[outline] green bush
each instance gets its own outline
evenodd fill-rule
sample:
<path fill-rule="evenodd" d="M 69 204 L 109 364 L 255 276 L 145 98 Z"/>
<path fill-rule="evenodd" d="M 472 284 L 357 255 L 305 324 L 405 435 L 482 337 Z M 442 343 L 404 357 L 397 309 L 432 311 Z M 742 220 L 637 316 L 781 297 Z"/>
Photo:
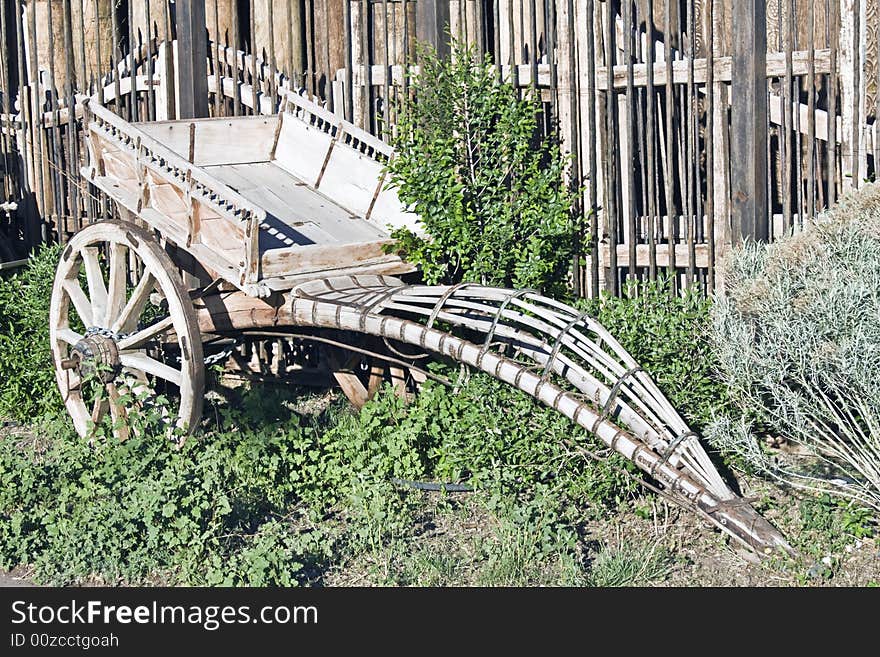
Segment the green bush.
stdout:
<path fill-rule="evenodd" d="M 0 375 L 2 382 L 0 389 L 0 418 L 26 420 L 64 408 L 55 381 L 49 338 L 49 306 L 56 265 L 60 254 L 60 247 L 45 247 L 33 256 L 28 266 L 11 275 L 0 276 Z"/>
<path fill-rule="evenodd" d="M 393 142 L 397 153 L 388 166 L 392 185 L 398 187 L 399 199 L 419 215 L 428 240 L 404 228 L 394 232 L 398 247 L 407 260 L 419 266 L 427 283 L 471 281 L 494 285 L 563 290 L 575 248 L 576 224 L 571 212 L 576 197 L 565 179 L 566 160 L 553 140 L 540 138 L 537 123 L 539 105 L 536 98 L 521 99 L 511 84 L 500 81 L 488 58 L 482 60 L 469 48 L 453 40 L 451 58 L 441 60 L 427 47 L 420 52 L 421 71 L 412 83 L 413 97 L 404 99 Z"/>
<path fill-rule="evenodd" d="M 880 185 L 867 185 L 862 191 L 847 198 L 803 232 L 768 245 L 749 243 L 733 252 L 726 266 L 724 292 L 715 305 L 713 332 L 714 348 L 723 378 L 748 418 L 770 437 L 786 439 L 799 458 L 771 457 L 745 424 L 721 420 L 712 435 L 717 444 L 749 461 L 755 468 L 792 486 L 850 497 L 880 510 L 880 281 Z"/>
<path fill-rule="evenodd" d="M 290 475 L 297 468 L 286 432 L 242 430 L 215 433 L 201 441 L 191 440 L 180 451 L 169 441 L 152 435 L 90 446 L 73 433 L 68 424 L 56 421 L 34 428 L 45 444 L 41 450 L 9 440 L 0 441 L 0 566 L 7 568 L 19 564 L 31 564 L 39 580 L 60 583 L 81 581 L 97 575 L 106 582 L 142 582 L 161 572 L 166 581 L 191 583 L 290 584 L 320 549 L 296 533 L 279 531 L 279 519 L 287 514 L 297 485 Z"/>

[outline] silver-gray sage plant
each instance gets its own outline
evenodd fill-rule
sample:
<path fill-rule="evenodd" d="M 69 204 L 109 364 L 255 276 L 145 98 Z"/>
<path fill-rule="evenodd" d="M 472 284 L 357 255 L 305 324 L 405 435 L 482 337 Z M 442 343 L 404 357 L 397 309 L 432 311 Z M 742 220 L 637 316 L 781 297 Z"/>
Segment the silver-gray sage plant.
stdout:
<path fill-rule="evenodd" d="M 713 344 L 723 377 L 747 419 L 734 422 L 726 418 L 714 422 L 706 436 L 720 448 L 735 453 L 758 470 L 795 487 L 841 495 L 880 510 L 880 185 L 871 184 L 848 196 L 801 233 L 768 244 L 748 243 L 732 252 L 725 263 L 723 291 L 718 294 L 713 312 Z M 790 449 L 773 455 L 756 440 L 752 427 L 767 435 L 784 439 Z"/>

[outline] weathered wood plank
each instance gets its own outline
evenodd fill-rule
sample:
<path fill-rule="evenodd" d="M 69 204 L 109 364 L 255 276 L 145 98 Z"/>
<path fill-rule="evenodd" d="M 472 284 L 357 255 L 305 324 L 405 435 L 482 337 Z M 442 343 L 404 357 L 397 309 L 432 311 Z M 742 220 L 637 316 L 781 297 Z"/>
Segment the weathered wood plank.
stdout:
<path fill-rule="evenodd" d="M 392 240 L 386 239 L 363 243 L 303 246 L 283 249 L 271 249 L 262 253 L 262 271 L 266 278 L 296 274 L 324 271 L 366 264 L 393 263 L 401 261 L 398 256 L 385 254 L 384 247 L 392 243 Z"/>
<path fill-rule="evenodd" d="M 714 82 L 731 82 L 733 78 L 733 57 L 715 57 L 713 66 Z M 785 53 L 767 53 L 766 58 L 766 78 L 785 76 Z M 816 49 L 815 54 L 815 74 L 826 74 L 831 72 L 831 49 Z M 797 51 L 792 54 L 793 75 L 807 75 L 809 66 L 809 53 L 805 51 Z M 687 84 L 688 59 L 672 61 L 672 84 Z M 708 79 L 706 58 L 694 59 L 694 82 L 698 84 L 706 83 Z M 613 85 L 615 89 L 624 89 L 626 85 L 627 67 L 623 65 L 615 65 L 613 69 Z M 652 66 L 655 85 L 665 85 L 667 77 L 667 64 L 661 61 Z M 647 86 L 647 64 L 635 64 L 633 68 L 635 86 Z M 604 90 L 608 88 L 605 67 L 598 67 L 597 89 Z"/>
<path fill-rule="evenodd" d="M 178 71 L 179 94 L 178 116 L 183 119 L 208 117 L 207 60 L 208 56 L 205 5 L 204 0 L 185 0 L 176 4 L 176 22 L 178 42 Z"/>
<path fill-rule="evenodd" d="M 207 166 L 268 161 L 274 141 L 275 128 L 279 120 L 277 116 L 271 117 L 255 116 L 257 117 L 225 117 L 210 119 L 203 119 L 195 122 L 194 158 L 193 163 L 197 166 Z M 189 122 L 175 122 L 158 122 L 139 124 L 140 129 L 183 157 L 187 157 L 189 144 Z"/>
<path fill-rule="evenodd" d="M 635 250 L 636 258 L 635 267 L 649 267 L 652 258 L 650 244 L 637 244 Z M 705 268 L 709 266 L 709 244 L 695 244 L 693 247 L 695 255 L 694 266 L 698 268 Z M 669 266 L 670 258 L 669 244 L 664 243 L 655 244 L 656 252 L 656 267 L 665 268 Z M 629 267 L 631 259 L 630 249 L 628 245 L 623 244 L 617 246 L 617 267 Z M 680 266 L 690 260 L 690 246 L 686 243 L 675 244 L 675 260 Z M 599 245 L 600 261 L 607 264 L 610 258 L 610 247 L 606 244 Z"/>
<path fill-rule="evenodd" d="M 735 4 L 733 16 L 734 26 L 734 53 L 732 70 L 731 157 L 731 239 L 738 244 L 747 238 L 766 240 L 769 236 L 767 185 L 768 164 L 766 147 L 768 136 L 767 112 L 766 43 L 765 0 L 744 0 Z"/>

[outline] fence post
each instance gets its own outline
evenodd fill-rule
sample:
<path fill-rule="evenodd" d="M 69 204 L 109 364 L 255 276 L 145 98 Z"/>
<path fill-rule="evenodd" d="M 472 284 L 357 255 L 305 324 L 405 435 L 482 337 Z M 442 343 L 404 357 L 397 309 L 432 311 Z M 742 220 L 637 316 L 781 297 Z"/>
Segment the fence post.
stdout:
<path fill-rule="evenodd" d="M 840 86 L 841 140 L 841 169 L 843 192 L 858 188 L 863 177 L 867 172 L 865 145 L 862 125 L 866 123 L 865 92 L 865 76 L 862 72 L 865 65 L 863 59 L 862 46 L 867 39 L 863 34 L 863 0 L 839 0 L 839 50 L 838 57 Z"/>
<path fill-rule="evenodd" d="M 431 45 L 435 50 L 440 58 L 447 58 L 450 53 L 448 32 L 450 23 L 448 0 L 417 0 L 416 5 L 416 36 L 417 40 Z"/>
<path fill-rule="evenodd" d="M 179 98 L 178 115 L 180 119 L 208 117 L 207 56 L 208 57 L 205 0 L 181 0 L 176 3 L 176 23 L 178 46 L 178 68 Z"/>
<path fill-rule="evenodd" d="M 769 237 L 769 216 L 767 186 L 768 165 L 767 156 L 768 122 L 767 113 L 768 93 L 766 73 L 766 0 L 737 0 L 733 5 L 733 47 L 731 127 L 730 147 L 731 152 L 731 238 L 734 245 L 748 238 L 765 242 Z"/>

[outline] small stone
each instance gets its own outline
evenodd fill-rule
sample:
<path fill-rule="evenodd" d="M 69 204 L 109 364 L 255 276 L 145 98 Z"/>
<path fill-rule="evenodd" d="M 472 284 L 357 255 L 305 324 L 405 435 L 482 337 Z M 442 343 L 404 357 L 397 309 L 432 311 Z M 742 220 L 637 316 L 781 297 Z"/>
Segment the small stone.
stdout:
<path fill-rule="evenodd" d="M 815 579 L 822 578 L 824 571 L 824 567 L 817 563 L 813 565 L 808 569 L 807 574 L 808 577 Z"/>
<path fill-rule="evenodd" d="M 832 558 L 829 556 L 824 556 L 821 560 L 824 565 L 830 567 L 832 564 Z"/>

